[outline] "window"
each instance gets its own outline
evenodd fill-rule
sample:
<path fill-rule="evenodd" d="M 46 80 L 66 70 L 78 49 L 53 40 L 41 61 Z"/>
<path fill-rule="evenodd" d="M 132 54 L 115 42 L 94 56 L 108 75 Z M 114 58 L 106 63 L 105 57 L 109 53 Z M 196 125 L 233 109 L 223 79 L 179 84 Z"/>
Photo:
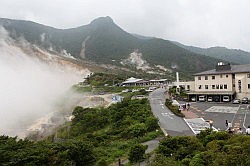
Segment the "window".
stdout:
<path fill-rule="evenodd" d="M 233 87 L 235 87 L 235 84 L 233 84 Z"/>
<path fill-rule="evenodd" d="M 219 89 L 219 85 L 216 85 L 216 89 Z"/>
<path fill-rule="evenodd" d="M 247 78 L 250 78 L 250 73 L 248 73 L 247 76 Z"/>
<path fill-rule="evenodd" d="M 212 89 L 215 89 L 215 85 L 212 85 Z"/>
<path fill-rule="evenodd" d="M 205 85 L 205 89 L 208 89 L 208 85 Z"/>
<path fill-rule="evenodd" d="M 226 75 L 226 78 L 228 78 L 228 75 Z"/>
<path fill-rule="evenodd" d="M 235 79 L 235 74 L 232 74 L 232 78 Z"/>
<path fill-rule="evenodd" d="M 248 84 L 248 89 L 250 89 L 250 84 Z"/>
<path fill-rule="evenodd" d="M 199 89 L 202 89 L 202 85 L 199 85 Z"/>
<path fill-rule="evenodd" d="M 224 89 L 227 89 L 227 84 L 224 84 Z"/>
<path fill-rule="evenodd" d="M 224 75 L 220 74 L 220 78 L 223 78 L 223 76 Z"/>
<path fill-rule="evenodd" d="M 205 80 L 208 80 L 208 76 L 205 76 Z"/>
<path fill-rule="evenodd" d="M 241 92 L 241 80 L 238 80 L 238 88 L 240 94 Z"/>
<path fill-rule="evenodd" d="M 212 76 L 212 80 L 216 79 L 215 78 L 215 76 Z"/>
<path fill-rule="evenodd" d="M 223 89 L 223 85 L 221 83 L 220 88 L 221 89 Z"/>
<path fill-rule="evenodd" d="M 201 76 L 198 76 L 198 80 L 201 80 Z"/>
<path fill-rule="evenodd" d="M 187 89 L 189 90 L 190 89 L 190 85 L 187 85 Z"/>

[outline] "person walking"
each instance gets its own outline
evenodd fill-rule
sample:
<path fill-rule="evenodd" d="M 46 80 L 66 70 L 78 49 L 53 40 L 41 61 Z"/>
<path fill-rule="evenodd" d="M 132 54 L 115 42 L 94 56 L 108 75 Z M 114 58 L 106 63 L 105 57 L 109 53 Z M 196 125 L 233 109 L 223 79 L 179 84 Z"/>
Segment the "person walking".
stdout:
<path fill-rule="evenodd" d="M 246 130 L 246 135 L 250 135 L 250 126 L 248 126 L 248 128 Z"/>
<path fill-rule="evenodd" d="M 243 134 L 243 132 L 241 128 L 239 128 L 236 133 L 239 134 Z"/>
<path fill-rule="evenodd" d="M 232 123 L 230 122 L 228 122 L 228 130 L 232 130 Z"/>
<path fill-rule="evenodd" d="M 227 129 L 228 127 L 228 120 L 226 120 L 225 125 Z"/>
<path fill-rule="evenodd" d="M 190 103 L 188 103 L 186 104 L 187 110 L 188 112 L 190 108 Z"/>

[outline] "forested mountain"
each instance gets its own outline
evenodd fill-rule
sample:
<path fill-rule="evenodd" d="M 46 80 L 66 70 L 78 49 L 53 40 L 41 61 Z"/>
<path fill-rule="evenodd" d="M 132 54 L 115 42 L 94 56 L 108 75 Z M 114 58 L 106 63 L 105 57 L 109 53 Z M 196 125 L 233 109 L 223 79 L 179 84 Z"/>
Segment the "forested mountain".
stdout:
<path fill-rule="evenodd" d="M 218 47 L 202 48 L 191 46 L 187 46 L 177 42 L 172 42 L 175 44 L 192 52 L 199 54 L 206 55 L 210 57 L 221 59 L 232 63 L 243 64 L 250 64 L 250 52 L 248 52 L 238 49 L 229 49 L 225 47 Z"/>
<path fill-rule="evenodd" d="M 0 23 L 9 33 L 11 37 L 15 39 L 24 38 L 28 41 L 50 51 L 63 52 L 68 54 L 76 59 L 92 61 L 101 64 L 114 64 L 119 66 L 124 65 L 128 65 L 122 61 L 128 59 L 133 52 L 140 55 L 139 57 L 152 69 L 158 65 L 165 67 L 165 71 L 172 73 L 176 70 L 185 73 L 193 73 L 213 68 L 214 65 L 220 60 L 192 52 L 175 44 L 170 41 L 157 38 L 142 38 L 126 32 L 116 25 L 110 17 L 102 17 L 94 20 L 89 24 L 75 28 L 67 29 L 58 29 L 28 21 L 4 19 L 0 19 Z M 134 57 L 132 57 L 132 65 L 134 62 Z"/>

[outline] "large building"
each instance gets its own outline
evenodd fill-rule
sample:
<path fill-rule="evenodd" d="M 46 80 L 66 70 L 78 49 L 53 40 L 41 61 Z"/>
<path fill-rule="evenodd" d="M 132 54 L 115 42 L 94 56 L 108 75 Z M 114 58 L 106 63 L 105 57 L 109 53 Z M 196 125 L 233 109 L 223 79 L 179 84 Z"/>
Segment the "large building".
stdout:
<path fill-rule="evenodd" d="M 188 96 L 189 100 L 223 101 L 230 101 L 235 98 L 241 99 L 244 97 L 250 98 L 250 64 L 244 65 L 235 65 L 225 64 L 221 62 L 217 64 L 215 69 L 202 72 L 194 74 L 194 81 L 180 83 L 180 85 L 185 84 L 185 88 L 188 92 Z"/>

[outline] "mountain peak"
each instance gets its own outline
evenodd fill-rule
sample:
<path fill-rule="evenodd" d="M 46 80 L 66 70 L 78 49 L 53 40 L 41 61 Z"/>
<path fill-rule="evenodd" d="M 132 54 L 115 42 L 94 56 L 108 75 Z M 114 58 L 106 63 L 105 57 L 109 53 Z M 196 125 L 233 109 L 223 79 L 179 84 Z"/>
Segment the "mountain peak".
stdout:
<path fill-rule="evenodd" d="M 100 17 L 93 20 L 90 24 L 97 24 L 110 23 L 114 23 L 111 17 L 109 16 L 105 16 L 107 17 Z"/>

